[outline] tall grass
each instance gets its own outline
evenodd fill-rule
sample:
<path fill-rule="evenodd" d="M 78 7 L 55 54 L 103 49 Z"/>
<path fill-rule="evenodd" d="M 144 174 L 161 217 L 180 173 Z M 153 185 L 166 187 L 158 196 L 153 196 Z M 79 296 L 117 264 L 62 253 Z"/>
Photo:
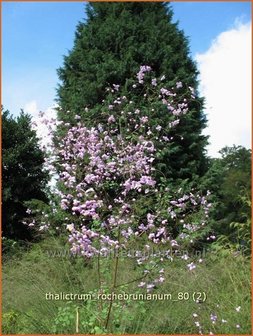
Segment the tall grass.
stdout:
<path fill-rule="evenodd" d="M 205 334 L 213 333 L 218 334 L 251 334 L 250 261 L 240 256 L 227 256 L 223 258 L 216 254 L 208 254 L 202 263 L 198 265 L 196 270 L 190 272 L 178 261 L 171 262 L 167 260 L 164 264 L 166 280 L 159 288 L 155 289 L 155 293 L 168 293 L 172 296 L 171 300 L 158 300 L 139 302 L 130 300 L 126 303 L 121 303 L 124 307 L 118 315 L 114 313 L 119 307 L 113 307 L 113 314 L 117 319 L 117 323 L 111 323 L 107 332 L 118 333 L 177 334 L 181 333 L 195 334 L 201 331 Z M 94 332 L 85 321 L 88 321 L 97 314 L 97 302 L 89 306 L 84 302 L 71 302 L 52 300 L 46 300 L 46 293 L 87 293 L 98 287 L 97 271 L 95 262 L 86 262 L 80 258 L 71 257 L 63 252 L 68 248 L 61 239 L 50 238 L 36 244 L 29 250 L 5 261 L 3 267 L 3 333 L 8 334 L 21 333 L 25 334 L 30 333 L 44 334 L 49 333 L 57 333 L 56 320 L 61 321 L 61 309 L 68 307 L 70 313 L 69 321 L 61 332 L 66 334 L 75 333 L 75 316 L 76 307 L 80 306 L 80 321 L 79 332 L 84 333 Z M 136 277 L 137 270 L 133 269 L 131 260 L 121 259 L 119 265 L 119 282 L 127 282 Z M 193 292 L 203 292 L 207 295 L 205 301 L 195 302 L 192 298 Z M 121 289 L 131 293 L 136 293 L 136 283 L 131 283 L 127 289 Z M 177 300 L 180 292 L 189 293 L 190 299 Z M 214 324 L 211 319 L 211 314 L 218 317 Z M 108 260 L 104 259 L 103 263 L 108 263 Z M 240 306 L 240 311 L 235 310 Z M 105 270 L 105 276 L 109 276 Z"/>

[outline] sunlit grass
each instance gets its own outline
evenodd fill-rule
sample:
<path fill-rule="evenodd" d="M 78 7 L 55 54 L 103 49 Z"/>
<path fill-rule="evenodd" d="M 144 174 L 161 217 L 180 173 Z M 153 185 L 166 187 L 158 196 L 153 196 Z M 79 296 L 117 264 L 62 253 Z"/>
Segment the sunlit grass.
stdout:
<path fill-rule="evenodd" d="M 190 272 L 177 260 L 173 262 L 168 261 L 164 262 L 166 281 L 156 289 L 154 293 L 171 293 L 172 300 L 146 301 L 141 305 L 136 301 L 128 301 L 126 306 L 118 317 L 119 321 L 116 325 L 111 322 L 109 331 L 113 333 L 133 333 L 196 334 L 201 331 L 205 334 L 213 333 L 218 334 L 251 334 L 250 261 L 240 256 L 222 258 L 216 255 L 209 254 L 195 270 Z M 66 307 L 66 301 L 46 300 L 46 293 L 86 293 L 98 287 L 97 267 L 96 262 L 85 263 L 83 259 L 64 256 L 50 256 L 51 252 L 66 248 L 61 240 L 50 238 L 34 246 L 20 257 L 11 258 L 3 264 L 3 333 L 35 333 L 39 334 L 52 333 L 59 307 Z M 119 268 L 119 283 L 130 281 L 138 275 L 138 270 L 133 269 L 131 260 L 120 259 Z M 97 313 L 97 309 L 87 310 L 84 302 L 80 307 L 80 332 L 89 333 L 88 327 L 82 327 L 81 322 Z M 193 300 L 192 296 L 194 292 L 204 292 L 207 300 L 198 303 Z M 70 320 L 70 326 L 64 329 L 64 334 L 75 333 L 75 321 Z M 107 259 L 103 259 L 104 267 L 104 275 L 110 280 L 109 267 L 110 263 Z M 137 283 L 132 283 L 128 287 L 120 289 L 129 293 L 136 293 Z M 178 300 L 180 293 L 189 293 L 189 299 Z M 76 301 L 69 305 L 75 315 Z M 214 324 L 211 320 L 211 314 L 218 317 Z M 124 318 L 127 309 L 129 318 Z M 240 311 L 235 310 L 240 306 Z"/>

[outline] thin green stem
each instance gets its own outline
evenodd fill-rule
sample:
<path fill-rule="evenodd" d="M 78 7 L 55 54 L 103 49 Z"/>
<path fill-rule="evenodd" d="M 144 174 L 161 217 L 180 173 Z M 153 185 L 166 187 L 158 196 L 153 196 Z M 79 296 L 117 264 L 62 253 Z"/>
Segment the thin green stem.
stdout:
<path fill-rule="evenodd" d="M 143 276 L 130 281 L 125 283 L 120 284 L 114 287 L 116 288 L 126 285 L 127 285 L 134 282 L 139 281 L 145 278 L 145 276 L 146 278 L 148 274 L 147 274 L 143 275 Z"/>
<path fill-rule="evenodd" d="M 112 308 L 112 304 L 113 302 L 112 298 L 114 291 L 117 286 L 116 287 L 117 277 L 118 268 L 119 260 L 119 255 L 117 251 L 115 259 L 115 263 L 113 277 L 112 285 L 111 290 L 111 298 L 110 303 L 106 320 L 105 327 L 107 330 L 109 324 L 110 316 Z M 118 241 L 119 243 L 120 233 L 120 228 L 118 228 Z"/>
<path fill-rule="evenodd" d="M 100 260 L 100 255 L 98 255 L 97 264 L 98 276 L 99 290 L 99 294 L 101 294 L 103 293 L 101 293 L 102 291 L 102 286 L 101 275 Z M 100 299 L 99 304 L 100 311 L 102 311 L 102 302 L 101 295 L 100 295 Z"/>

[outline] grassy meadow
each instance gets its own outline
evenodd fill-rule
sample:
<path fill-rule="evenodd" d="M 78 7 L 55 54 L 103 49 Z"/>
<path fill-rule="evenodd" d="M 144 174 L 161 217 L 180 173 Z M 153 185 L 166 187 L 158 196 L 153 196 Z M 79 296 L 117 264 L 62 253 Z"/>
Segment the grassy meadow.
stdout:
<path fill-rule="evenodd" d="M 96 261 L 86 262 L 80 257 L 72 257 L 67 253 L 68 248 L 64 243 L 64 239 L 50 237 L 33 245 L 25 251 L 16 248 L 11 258 L 3 260 L 3 334 L 76 334 L 77 323 L 79 333 L 150 334 L 162 333 L 167 334 L 199 334 L 250 334 L 251 330 L 250 266 L 250 260 L 240 255 L 230 255 L 222 256 L 218 253 L 208 252 L 196 269 L 190 272 L 185 268 L 180 260 L 164 260 L 165 282 L 155 289 L 152 293 L 171 293 L 171 299 L 165 300 L 145 300 L 141 301 L 131 300 L 115 301 L 112 306 L 112 317 L 106 331 L 100 316 L 106 318 L 109 304 L 107 300 L 102 302 L 94 300 L 46 300 L 46 293 L 85 293 L 94 292 L 98 286 L 97 266 Z M 129 258 L 119 258 L 118 283 L 131 282 L 137 275 L 138 271 Z M 142 292 L 134 281 L 126 287 L 120 287 L 115 291 L 130 293 Z M 110 258 L 104 258 L 101 262 L 102 276 L 109 279 Z M 192 297 L 194 292 L 204 292 L 207 297 L 199 302 L 194 301 Z M 77 309 L 79 322 L 76 321 Z"/>

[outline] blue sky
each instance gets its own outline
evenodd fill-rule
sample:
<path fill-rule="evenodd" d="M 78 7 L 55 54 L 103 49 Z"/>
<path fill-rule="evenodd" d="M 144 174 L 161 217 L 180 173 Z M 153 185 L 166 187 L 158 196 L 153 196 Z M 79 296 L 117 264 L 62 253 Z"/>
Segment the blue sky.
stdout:
<path fill-rule="evenodd" d="M 239 19 L 243 22 L 247 22 L 251 20 L 251 3 L 239 1 L 237 2 L 220 2 L 204 1 L 202 2 L 173 2 L 172 4 L 174 11 L 174 16 L 175 20 L 179 20 L 179 27 L 184 30 L 185 34 L 189 37 L 191 51 L 193 55 L 204 52 L 210 46 L 210 42 L 220 33 L 233 27 L 235 19 Z"/>
<path fill-rule="evenodd" d="M 54 2 L 50 3 L 46 2 L 7 2 L 2 4 L 3 8 L 2 15 L 3 20 L 2 27 L 2 45 L 3 53 L 2 57 L 3 75 L 3 103 L 6 108 L 10 109 L 11 113 L 15 114 L 19 113 L 20 108 L 24 108 L 25 104 L 35 98 L 38 103 L 41 110 L 45 109 L 52 104 L 55 94 L 55 90 L 58 80 L 56 73 L 56 69 L 62 64 L 63 57 L 72 46 L 74 37 L 75 28 L 77 24 L 84 16 L 84 4 L 79 2 L 75 3 L 67 2 Z"/>
<path fill-rule="evenodd" d="M 37 2 L 6 2 L 2 3 L 2 80 L 3 87 L 2 92 L 2 102 L 5 108 L 9 109 L 13 115 L 17 115 L 22 107 L 31 112 L 31 106 L 35 109 L 44 110 L 53 104 L 58 81 L 56 69 L 62 65 L 63 57 L 73 46 L 74 33 L 77 23 L 85 17 L 84 2 Z M 192 56 L 205 55 L 220 34 L 227 31 L 232 31 L 237 24 L 246 24 L 250 21 L 251 13 L 251 2 L 208 2 L 172 2 L 174 13 L 174 21 L 179 21 L 179 26 L 189 38 Z"/>

